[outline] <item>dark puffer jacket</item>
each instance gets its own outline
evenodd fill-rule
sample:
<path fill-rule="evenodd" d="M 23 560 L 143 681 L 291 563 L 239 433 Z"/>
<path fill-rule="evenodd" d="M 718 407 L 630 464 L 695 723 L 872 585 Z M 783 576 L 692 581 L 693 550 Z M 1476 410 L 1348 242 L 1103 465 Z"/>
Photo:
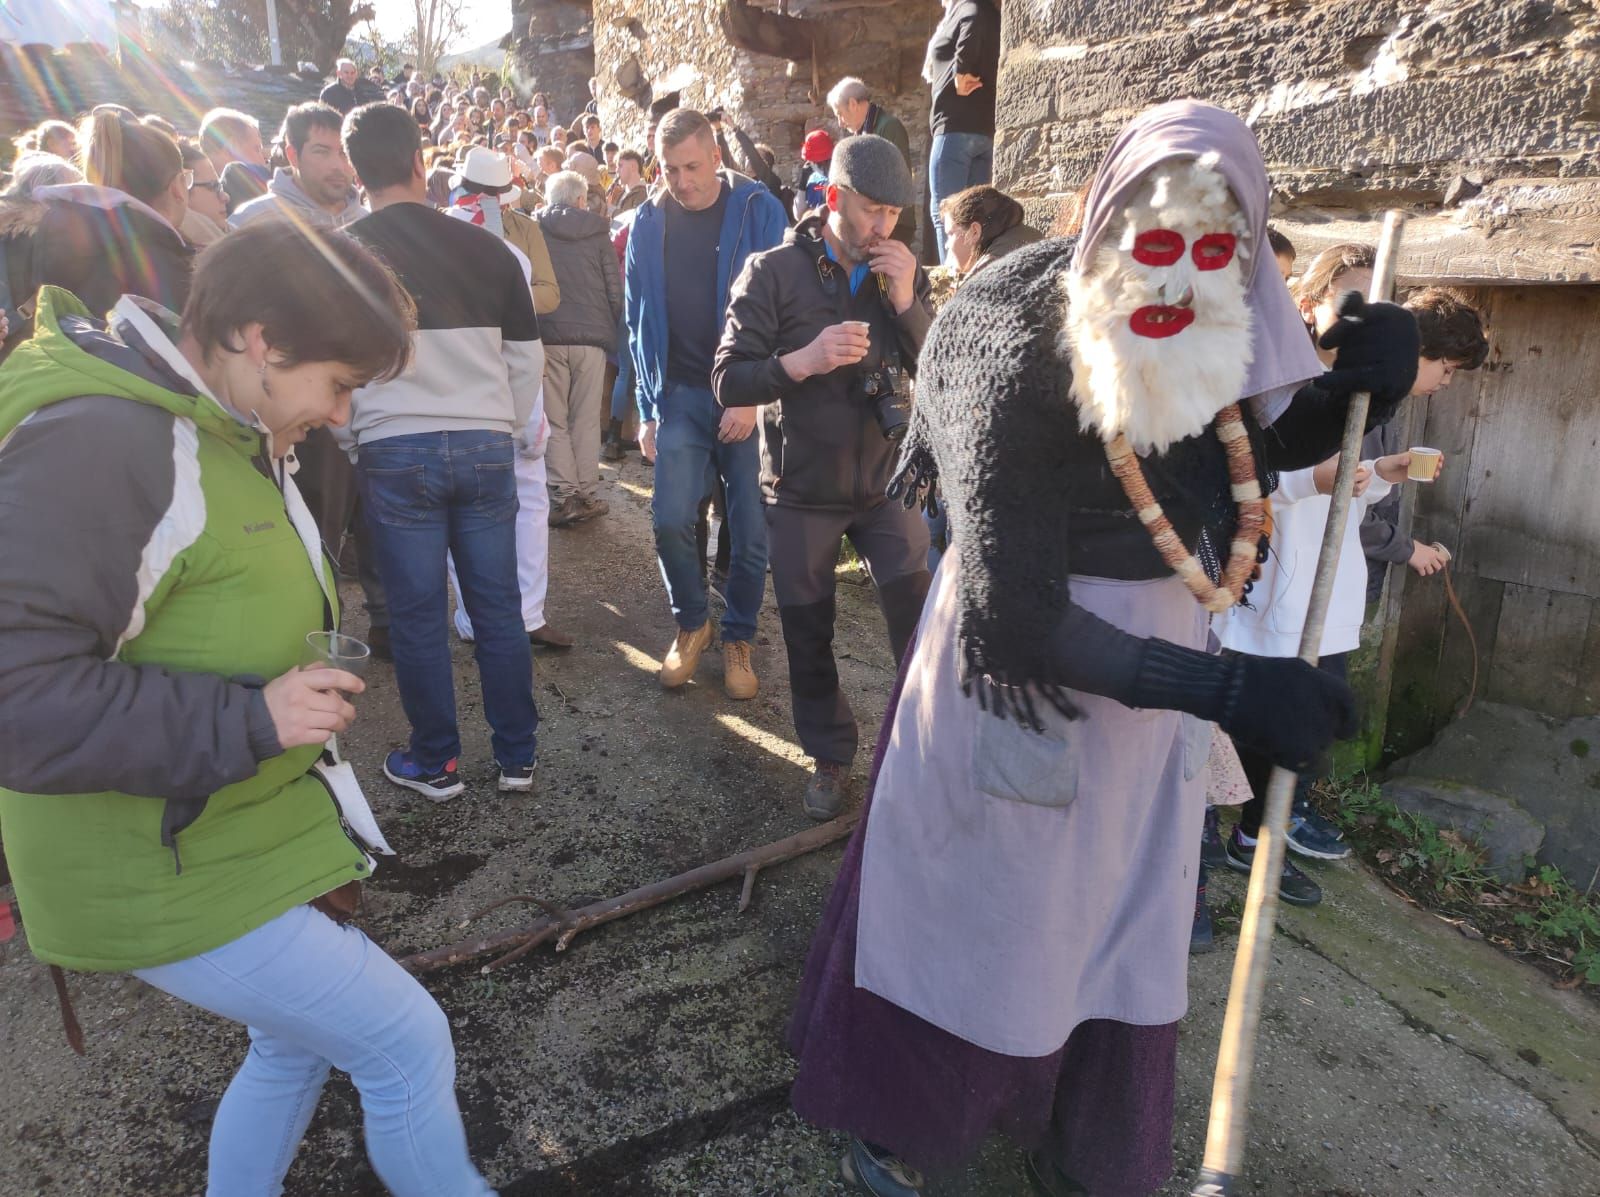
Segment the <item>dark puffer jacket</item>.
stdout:
<path fill-rule="evenodd" d="M 560 205 L 547 208 L 536 217 L 546 243 L 560 289 L 560 305 L 539 319 L 542 339 L 546 345 L 594 346 L 613 353 L 616 347 L 616 329 L 623 310 L 623 286 L 616 252 L 611 242 L 609 222 L 599 213 Z"/>

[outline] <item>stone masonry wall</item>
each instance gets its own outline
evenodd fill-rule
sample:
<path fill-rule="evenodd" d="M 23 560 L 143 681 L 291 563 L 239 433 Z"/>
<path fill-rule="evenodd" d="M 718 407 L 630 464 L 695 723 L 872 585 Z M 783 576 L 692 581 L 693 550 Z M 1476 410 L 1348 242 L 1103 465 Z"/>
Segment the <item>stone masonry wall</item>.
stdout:
<path fill-rule="evenodd" d="M 1256 130 L 1280 197 L 1338 206 L 1375 206 L 1393 201 L 1438 202 L 1454 176 L 1600 176 L 1600 15 L 1589 0 L 1180 0 L 1155 7 L 1143 0 L 1017 0 L 1004 8 L 1004 53 L 998 99 L 997 184 L 1043 208 L 1086 183 L 1119 128 L 1139 109 L 1180 96 L 1207 99 L 1245 116 Z"/>
<path fill-rule="evenodd" d="M 919 185 L 926 172 L 929 93 L 920 73 L 925 45 L 940 12 L 937 0 L 899 0 L 888 6 L 852 8 L 835 0 L 793 0 L 788 13 L 814 23 L 816 63 L 752 52 L 731 43 L 719 19 L 724 0 L 594 0 L 595 57 L 601 82 L 601 113 L 608 135 L 627 145 L 643 146 L 651 103 L 677 91 L 681 105 L 707 109 L 721 104 L 743 129 L 777 151 L 780 177 L 791 180 L 805 133 L 818 125 L 840 134 L 824 104 L 827 91 L 842 76 L 859 75 L 874 90 L 876 98 L 904 122 L 910 135 Z"/>

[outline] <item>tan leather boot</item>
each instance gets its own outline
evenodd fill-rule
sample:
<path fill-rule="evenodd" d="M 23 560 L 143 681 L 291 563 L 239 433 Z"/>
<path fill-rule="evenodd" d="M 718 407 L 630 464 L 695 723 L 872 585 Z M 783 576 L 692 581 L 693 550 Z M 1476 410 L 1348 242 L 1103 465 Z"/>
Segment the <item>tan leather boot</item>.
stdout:
<path fill-rule="evenodd" d="M 659 680 L 662 687 L 668 689 L 676 688 L 686 683 L 693 675 L 703 652 L 712 639 L 712 624 L 708 621 L 695 631 L 679 631 L 660 668 Z"/>
<path fill-rule="evenodd" d="M 724 688 L 728 697 L 737 700 L 752 700 L 758 694 L 758 680 L 752 666 L 751 646 L 749 642 L 725 641 L 723 645 L 724 667 Z"/>

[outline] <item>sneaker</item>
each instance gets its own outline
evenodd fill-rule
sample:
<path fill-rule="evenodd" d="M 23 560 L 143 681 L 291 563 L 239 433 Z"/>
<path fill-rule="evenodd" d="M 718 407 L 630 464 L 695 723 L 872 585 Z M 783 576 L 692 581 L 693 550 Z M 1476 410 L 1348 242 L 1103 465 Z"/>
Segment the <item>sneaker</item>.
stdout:
<path fill-rule="evenodd" d="M 1299 906 L 1314 906 L 1322 901 L 1322 892 L 1319 885 L 1285 857 L 1279 883 L 1279 896 L 1282 901 Z M 1226 861 L 1227 867 L 1236 872 L 1248 874 L 1251 870 L 1255 851 L 1255 844 L 1243 844 L 1240 831 L 1236 827 L 1225 843 Z"/>
<path fill-rule="evenodd" d="M 1191 955 L 1208 953 L 1214 949 L 1214 932 L 1206 897 L 1207 887 L 1205 882 L 1201 881 L 1197 887 L 1195 906 L 1189 949 Z"/>
<path fill-rule="evenodd" d="M 577 521 L 584 521 L 606 515 L 609 511 L 609 503 L 597 497 L 589 496 L 578 496 L 578 510 Z"/>
<path fill-rule="evenodd" d="M 560 632 L 547 623 L 527 632 L 531 647 L 555 650 L 569 650 L 574 644 L 572 638 Z"/>
<path fill-rule="evenodd" d="M 843 805 L 848 778 L 847 765 L 819 760 L 804 793 L 802 802 L 804 811 L 810 818 L 819 821 L 826 821 L 837 817 Z"/>
<path fill-rule="evenodd" d="M 686 683 L 694 673 L 701 655 L 712 639 L 712 629 L 709 619 L 700 628 L 692 631 L 679 631 L 660 668 L 659 681 L 663 688 L 674 689 Z"/>
<path fill-rule="evenodd" d="M 845 1180 L 859 1191 L 877 1197 L 920 1197 L 924 1181 L 922 1175 L 885 1150 L 851 1136 L 847 1150 L 841 1161 L 841 1172 Z"/>
<path fill-rule="evenodd" d="M 1089 1191 L 1062 1172 L 1060 1168 L 1040 1151 L 1025 1152 L 1025 1169 L 1039 1191 L 1051 1197 L 1089 1197 Z"/>
<path fill-rule="evenodd" d="M 1217 807 L 1207 807 L 1203 827 L 1201 849 L 1201 861 L 1208 869 L 1226 868 L 1227 863 L 1223 841 L 1220 833 L 1218 817 L 1219 813 Z"/>
<path fill-rule="evenodd" d="M 758 680 L 751 663 L 751 644 L 745 641 L 725 641 L 723 645 L 724 667 L 724 688 L 728 697 L 737 700 L 752 700 L 758 694 Z"/>
<path fill-rule="evenodd" d="M 566 527 L 576 523 L 582 518 L 582 500 L 574 494 L 553 503 L 548 518 L 548 525 L 553 528 Z"/>
<path fill-rule="evenodd" d="M 367 635 L 367 642 L 373 658 L 389 662 L 393 662 L 393 654 L 389 628 L 383 625 L 382 627 L 369 627 Z"/>
<path fill-rule="evenodd" d="M 1292 809 L 1290 822 L 1287 832 L 1287 846 L 1291 851 L 1306 857 L 1324 860 L 1341 860 L 1351 854 L 1351 847 L 1343 841 L 1342 832 L 1329 820 L 1311 807 L 1307 800 L 1297 799 Z"/>
<path fill-rule="evenodd" d="M 433 801 L 442 802 L 459 794 L 466 788 L 457 775 L 457 759 L 451 758 L 439 769 L 430 771 L 421 767 L 407 751 L 395 750 L 388 754 L 383 765 L 383 773 L 393 783 L 421 794 Z"/>
<path fill-rule="evenodd" d="M 497 790 L 501 792 L 525 792 L 532 789 L 534 774 L 537 767 L 537 759 L 527 765 L 515 767 L 501 767 Z"/>

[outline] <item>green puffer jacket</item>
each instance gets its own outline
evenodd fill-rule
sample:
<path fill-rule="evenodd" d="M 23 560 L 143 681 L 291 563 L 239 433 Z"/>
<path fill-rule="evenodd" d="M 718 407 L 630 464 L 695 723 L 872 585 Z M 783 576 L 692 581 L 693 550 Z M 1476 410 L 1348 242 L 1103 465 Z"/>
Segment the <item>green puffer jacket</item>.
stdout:
<path fill-rule="evenodd" d="M 260 685 L 298 665 L 306 634 L 336 620 L 336 592 L 309 513 L 290 481 L 279 486 L 260 437 L 200 390 L 174 346 L 176 323 L 170 313 L 126 296 L 104 325 L 64 290 L 42 290 L 35 333 L 0 368 L 0 788 L 0 830 L 32 951 L 40 959 L 72 969 L 124 971 L 180 960 L 217 947 L 368 871 L 364 854 L 344 832 L 332 795 L 310 771 L 318 749 L 281 750 Z"/>

